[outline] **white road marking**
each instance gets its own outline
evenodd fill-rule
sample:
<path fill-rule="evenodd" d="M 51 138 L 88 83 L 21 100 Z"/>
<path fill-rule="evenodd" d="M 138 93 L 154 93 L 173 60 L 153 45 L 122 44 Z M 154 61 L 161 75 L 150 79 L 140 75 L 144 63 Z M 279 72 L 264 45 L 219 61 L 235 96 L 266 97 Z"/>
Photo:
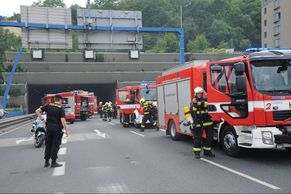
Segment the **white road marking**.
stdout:
<path fill-rule="evenodd" d="M 32 141 L 33 140 L 33 136 L 29 137 L 27 137 L 16 141 L 16 144 L 20 144 L 21 142 Z"/>
<path fill-rule="evenodd" d="M 32 122 L 28 122 L 30 123 L 27 123 L 12 130 L 10 130 L 6 132 L 0 134 L 0 136 L 3 136 L 4 135 L 12 132 L 22 128 L 28 125 L 32 125 Z"/>
<path fill-rule="evenodd" d="M 62 144 L 66 144 L 67 142 L 67 138 L 62 138 Z"/>
<path fill-rule="evenodd" d="M 161 131 L 166 132 L 166 130 L 164 129 L 158 129 Z"/>
<path fill-rule="evenodd" d="M 102 132 L 97 129 L 93 130 L 96 132 L 97 136 L 104 138 L 106 138 L 106 134 Z"/>
<path fill-rule="evenodd" d="M 116 125 L 113 123 L 109 122 L 110 125 Z"/>
<path fill-rule="evenodd" d="M 61 155 L 65 155 L 67 150 L 65 147 L 63 147 L 59 149 L 58 154 Z"/>
<path fill-rule="evenodd" d="M 256 178 L 252 177 L 248 175 L 232 169 L 222 165 L 206 159 L 204 158 L 199 158 L 203 161 L 206 162 L 215 166 L 223 169 L 232 173 L 240 176 L 250 180 L 257 183 L 265 186 L 275 190 L 279 190 L 280 188 L 271 184 L 268 183 L 260 180 Z"/>
<path fill-rule="evenodd" d="M 60 167 L 58 167 L 54 168 L 53 172 L 53 176 L 63 176 L 65 173 L 65 166 L 66 162 L 57 162 L 63 165 Z"/>
<path fill-rule="evenodd" d="M 134 131 L 130 131 L 131 133 L 144 137 L 145 135 L 138 133 Z"/>

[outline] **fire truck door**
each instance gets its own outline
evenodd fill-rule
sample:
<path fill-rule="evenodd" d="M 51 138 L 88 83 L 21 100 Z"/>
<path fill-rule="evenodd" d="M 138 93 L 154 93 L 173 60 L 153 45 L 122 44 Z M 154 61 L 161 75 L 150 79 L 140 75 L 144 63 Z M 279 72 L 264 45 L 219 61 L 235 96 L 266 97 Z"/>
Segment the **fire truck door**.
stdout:
<path fill-rule="evenodd" d="M 179 116 L 180 128 L 181 132 L 190 133 L 191 133 L 190 128 L 189 126 L 184 126 L 182 121 L 184 120 L 184 113 L 183 109 L 186 105 L 188 107 L 190 106 L 191 98 L 191 92 L 190 83 L 190 79 L 186 79 L 188 80 L 184 80 L 177 83 L 178 97 L 178 102 Z"/>
<path fill-rule="evenodd" d="M 164 87 L 165 86 L 161 85 L 157 87 L 158 92 L 157 96 L 158 94 L 158 107 L 159 123 L 160 127 L 165 127 L 165 107 L 164 92 L 163 93 L 164 89 Z"/>

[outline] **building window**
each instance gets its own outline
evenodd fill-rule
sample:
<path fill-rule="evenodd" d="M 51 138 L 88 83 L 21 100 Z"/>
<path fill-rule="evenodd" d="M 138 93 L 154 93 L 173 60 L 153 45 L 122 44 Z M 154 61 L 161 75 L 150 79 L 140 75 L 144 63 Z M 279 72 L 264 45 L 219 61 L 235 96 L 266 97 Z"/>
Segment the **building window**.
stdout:
<path fill-rule="evenodd" d="M 276 9 L 280 7 L 280 0 L 274 0 L 274 9 Z"/>
<path fill-rule="evenodd" d="M 264 8 L 264 14 L 268 13 L 267 12 L 267 8 Z"/>
<path fill-rule="evenodd" d="M 278 48 L 280 47 L 280 38 L 276 38 L 274 42 L 275 47 Z"/>
<path fill-rule="evenodd" d="M 274 33 L 274 35 L 280 34 L 280 25 L 276 25 L 273 29 Z"/>
<path fill-rule="evenodd" d="M 264 20 L 264 26 L 267 26 L 267 20 Z"/>
<path fill-rule="evenodd" d="M 267 38 L 267 32 L 264 32 L 264 38 Z"/>
<path fill-rule="evenodd" d="M 281 16 L 280 12 L 278 12 L 274 14 L 274 22 L 276 22 L 280 21 L 281 17 Z"/>
<path fill-rule="evenodd" d="M 267 44 L 265 42 L 264 47 L 265 48 L 267 48 Z"/>

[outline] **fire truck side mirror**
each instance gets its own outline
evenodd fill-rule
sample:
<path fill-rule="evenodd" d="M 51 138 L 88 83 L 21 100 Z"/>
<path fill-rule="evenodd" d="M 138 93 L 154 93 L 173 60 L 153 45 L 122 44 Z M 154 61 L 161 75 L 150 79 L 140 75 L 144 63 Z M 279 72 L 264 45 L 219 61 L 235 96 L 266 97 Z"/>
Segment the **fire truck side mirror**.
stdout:
<path fill-rule="evenodd" d="M 243 62 L 239 62 L 234 64 L 235 74 L 236 76 L 240 76 L 244 74 L 245 70 L 245 64 Z"/>
<path fill-rule="evenodd" d="M 237 76 L 236 79 L 236 83 L 237 91 L 241 93 L 245 93 L 246 91 L 246 82 L 245 77 L 241 75 L 242 76 Z"/>

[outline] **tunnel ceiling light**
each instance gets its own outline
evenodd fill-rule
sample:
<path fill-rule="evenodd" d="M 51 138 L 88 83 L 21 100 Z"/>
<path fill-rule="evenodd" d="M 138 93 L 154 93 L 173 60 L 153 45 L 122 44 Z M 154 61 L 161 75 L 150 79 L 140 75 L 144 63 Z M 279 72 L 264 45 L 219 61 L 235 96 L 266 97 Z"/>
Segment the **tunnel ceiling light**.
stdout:
<path fill-rule="evenodd" d="M 32 49 L 31 52 L 31 58 L 34 60 L 43 60 L 44 58 L 44 49 Z"/>
<path fill-rule="evenodd" d="M 129 53 L 129 58 L 132 59 L 139 59 L 139 53 L 140 55 L 139 50 L 130 50 Z"/>
<path fill-rule="evenodd" d="M 85 49 L 83 55 L 84 53 L 84 59 L 87 60 L 94 60 L 95 58 L 95 51 L 91 49 Z"/>

